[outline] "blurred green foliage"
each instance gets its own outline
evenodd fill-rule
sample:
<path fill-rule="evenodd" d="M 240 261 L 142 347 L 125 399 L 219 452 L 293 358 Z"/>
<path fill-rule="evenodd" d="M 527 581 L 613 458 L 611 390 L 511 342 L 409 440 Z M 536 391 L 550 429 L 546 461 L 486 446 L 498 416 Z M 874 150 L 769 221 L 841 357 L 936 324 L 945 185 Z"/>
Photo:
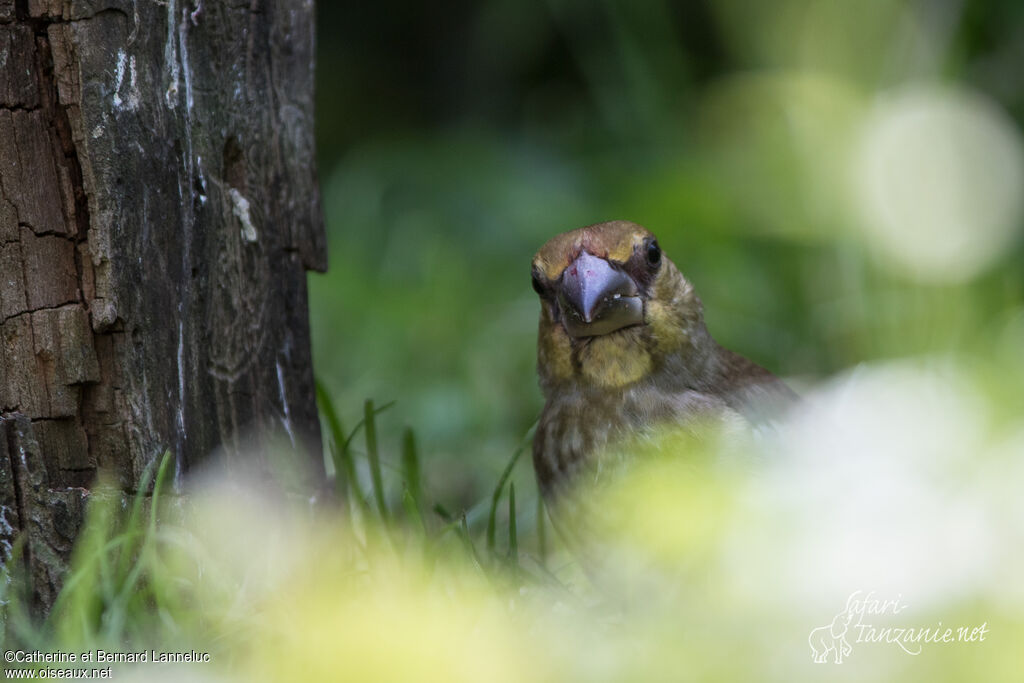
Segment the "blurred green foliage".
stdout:
<path fill-rule="evenodd" d="M 117 489 L 96 488 L 67 582 L 48 621 L 32 620 L 18 561 L 0 584 L 0 634 L 6 651 L 209 652 L 209 661 L 193 664 L 113 664 L 113 677 L 126 680 L 381 681 L 618 681 L 1019 680 L 1024 596 L 1019 589 L 1023 509 L 1018 494 L 1024 431 L 1020 415 L 999 419 L 993 396 L 965 365 L 900 361 L 848 373 L 820 388 L 813 403 L 771 439 L 711 428 L 701 437 L 668 429 L 630 445 L 631 465 L 582 489 L 552 512 L 558 538 L 571 539 L 572 553 L 560 542 L 545 554 L 543 525 L 529 525 L 531 511 L 517 506 L 516 488 L 502 477 L 482 507 L 487 533 L 473 533 L 466 515 L 424 514 L 417 483 L 421 464 L 408 437 L 400 477 L 384 477 L 384 486 L 350 488 L 348 500 L 311 504 L 308 492 L 287 477 L 277 482 L 240 469 L 194 481 L 188 497 L 165 496 L 169 456 L 158 467 L 152 497 L 141 491 L 129 503 Z M 857 613 L 846 661 L 814 663 L 822 642 L 809 638 L 858 597 L 863 603 L 896 599 L 902 608 Z M 985 629 L 985 641 L 879 642 L 864 637 L 860 627 L 906 630 Z M 378 409 L 367 402 L 362 425 L 349 432 L 373 454 Z M 0 670 L 12 676 L 44 665 L 6 662 Z M 496 524 L 497 507 L 508 501 L 508 523 Z M 284 463 L 297 456 L 282 443 L 276 455 Z M 320 393 L 326 415 L 339 425 L 324 391 Z"/>
<path fill-rule="evenodd" d="M 173 669 L 174 675 L 216 680 L 821 680 L 1018 680 L 1020 671 L 1022 514 L 1019 494 L 1024 448 L 1024 276 L 1018 177 L 1022 169 L 1024 6 L 1015 0 L 813 2 L 809 0 L 686 2 L 607 0 L 458 0 L 438 6 L 403 0 L 393 3 L 320 3 L 319 154 L 332 269 L 309 279 L 318 393 L 340 509 L 288 484 L 236 476 L 197 480 L 189 499 L 121 495 L 98 486 L 66 586 L 48 622 L 33 621 L 16 559 L 0 580 L 0 626 L 5 644 L 28 648 L 197 648 L 213 652 L 213 664 Z M 709 327 L 719 341 L 782 374 L 812 397 L 773 441 L 688 440 L 672 433 L 624 447 L 640 457 L 624 476 L 582 493 L 576 519 L 551 515 L 560 533 L 550 533 L 523 453 L 541 403 L 533 373 L 536 300 L 527 283 L 529 257 L 550 235 L 609 218 L 628 218 L 649 226 L 704 299 Z M 892 645 L 859 643 L 844 666 L 814 664 L 807 633 L 829 621 L 854 589 L 904 594 L 912 609 L 893 625 L 988 624 L 988 643 L 936 645 L 914 658 Z M 866 143 L 893 129 L 903 134 L 864 163 Z M 872 185 L 863 168 L 911 170 Z M 883 228 L 895 215 L 912 238 L 893 241 Z M 167 464 L 149 473 L 162 493 Z M 932 235 L 928 218 L 955 216 Z M 286 452 L 274 472 L 295 475 Z M 151 669 L 117 669 L 146 681 Z"/>
<path fill-rule="evenodd" d="M 800 383 L 870 359 L 982 348 L 1024 299 L 1021 240 L 1017 239 L 976 278 L 953 283 L 922 283 L 881 261 L 859 229 L 847 182 L 859 127 L 878 96 L 917 82 L 954 87 L 990 100 L 1020 124 L 1024 97 L 1017 73 L 1024 56 L 1024 6 L 1014 0 L 814 2 L 808 0 L 668 2 L 664 0 L 460 0 L 437 6 L 403 0 L 396 3 L 319 3 L 318 158 L 330 244 L 330 272 L 310 277 L 316 371 L 352 424 L 365 397 L 398 402 L 382 419 L 386 434 L 414 424 L 432 465 L 426 486 L 454 506 L 478 500 L 542 405 L 533 374 L 536 303 L 526 278 L 530 256 L 550 235 L 614 217 L 637 221 L 652 229 L 704 299 L 710 329 L 721 343 Z M 398 442 L 382 442 L 386 460 L 397 462 Z"/>

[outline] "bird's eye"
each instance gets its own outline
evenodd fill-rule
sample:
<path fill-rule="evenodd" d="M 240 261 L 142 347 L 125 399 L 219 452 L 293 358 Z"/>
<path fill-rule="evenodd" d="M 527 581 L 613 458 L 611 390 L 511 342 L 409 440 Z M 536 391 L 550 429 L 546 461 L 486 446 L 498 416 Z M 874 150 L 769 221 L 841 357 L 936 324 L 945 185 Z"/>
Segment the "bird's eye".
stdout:
<path fill-rule="evenodd" d="M 647 260 L 652 265 L 656 265 L 660 263 L 662 252 L 656 240 L 651 240 L 647 246 Z"/>
<path fill-rule="evenodd" d="M 533 270 L 531 276 L 531 282 L 533 290 L 539 295 L 543 296 L 545 294 L 545 290 L 543 285 L 540 279 L 539 273 L 535 270 Z"/>

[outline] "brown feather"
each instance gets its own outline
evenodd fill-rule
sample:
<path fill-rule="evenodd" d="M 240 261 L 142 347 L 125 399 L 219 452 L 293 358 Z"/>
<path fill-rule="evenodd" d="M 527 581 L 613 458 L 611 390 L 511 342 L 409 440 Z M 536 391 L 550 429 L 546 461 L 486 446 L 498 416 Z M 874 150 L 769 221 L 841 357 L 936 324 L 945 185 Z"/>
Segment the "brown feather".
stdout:
<path fill-rule="evenodd" d="M 753 424 L 767 421 L 797 398 L 785 384 L 766 369 L 716 343 L 705 326 L 702 305 L 693 288 L 666 256 L 655 265 L 644 262 L 643 251 L 655 235 L 629 221 L 615 221 L 580 228 L 554 237 L 539 250 L 533 261 L 535 284 L 541 294 L 542 307 L 538 335 L 538 373 L 546 401 L 533 443 L 533 460 L 539 484 L 548 499 L 593 468 L 599 454 L 611 445 L 668 423 L 685 428 L 709 419 L 730 419 L 740 415 Z M 637 281 L 644 298 L 644 324 L 593 337 L 572 338 L 562 326 L 556 292 L 563 270 L 585 250 L 629 274 Z"/>

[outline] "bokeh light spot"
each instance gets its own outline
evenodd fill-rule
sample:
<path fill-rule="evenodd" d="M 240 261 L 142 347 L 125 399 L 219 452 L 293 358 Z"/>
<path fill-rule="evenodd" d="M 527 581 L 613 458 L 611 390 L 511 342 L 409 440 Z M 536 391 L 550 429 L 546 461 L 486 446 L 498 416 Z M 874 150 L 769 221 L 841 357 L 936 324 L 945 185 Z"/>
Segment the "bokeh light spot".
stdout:
<path fill-rule="evenodd" d="M 853 174 L 863 236 L 887 265 L 918 280 L 933 282 L 964 282 L 991 265 L 1015 237 L 1021 225 L 1024 178 L 1024 155 L 1019 134 L 1000 109 L 972 92 L 917 85 L 880 98 L 865 123 Z"/>

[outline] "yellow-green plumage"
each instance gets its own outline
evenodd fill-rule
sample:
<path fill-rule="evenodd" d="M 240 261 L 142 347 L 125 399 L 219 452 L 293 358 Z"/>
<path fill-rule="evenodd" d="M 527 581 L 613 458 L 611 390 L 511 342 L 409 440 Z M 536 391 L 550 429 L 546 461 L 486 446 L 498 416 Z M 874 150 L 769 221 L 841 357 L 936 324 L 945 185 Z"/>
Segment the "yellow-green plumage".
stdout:
<path fill-rule="evenodd" d="M 705 327 L 701 302 L 688 281 L 668 258 L 663 257 L 653 234 L 641 226 L 627 221 L 614 221 L 577 229 L 554 237 L 539 250 L 533 261 L 533 281 L 542 303 L 538 335 L 538 375 L 546 400 L 534 441 L 534 464 L 541 489 L 549 499 L 586 469 L 606 447 L 662 425 L 743 416 L 754 422 L 766 415 L 761 407 L 789 403 L 795 395 L 767 370 L 717 345 Z"/>

